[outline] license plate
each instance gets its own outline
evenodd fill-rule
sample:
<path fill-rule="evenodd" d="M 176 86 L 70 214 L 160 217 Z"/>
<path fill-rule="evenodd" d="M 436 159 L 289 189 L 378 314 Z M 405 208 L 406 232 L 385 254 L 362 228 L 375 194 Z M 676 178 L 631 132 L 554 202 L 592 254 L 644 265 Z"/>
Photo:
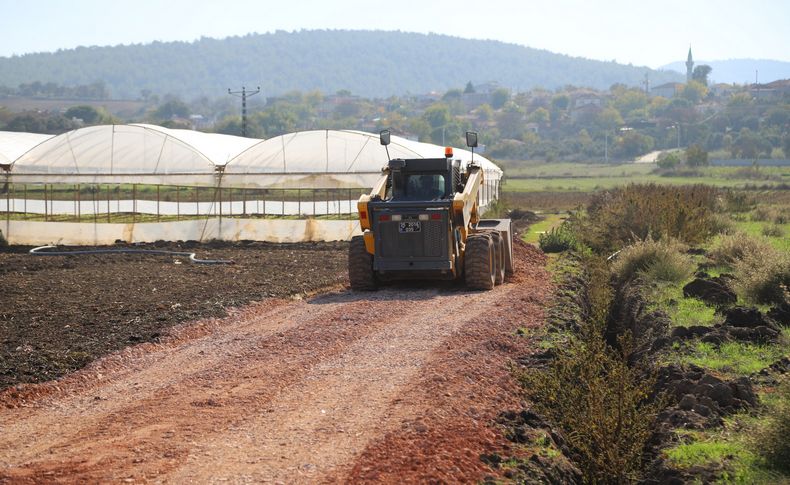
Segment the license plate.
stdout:
<path fill-rule="evenodd" d="M 399 222 L 399 233 L 412 233 L 421 231 L 421 225 L 420 221 L 409 221 L 405 222 Z"/>

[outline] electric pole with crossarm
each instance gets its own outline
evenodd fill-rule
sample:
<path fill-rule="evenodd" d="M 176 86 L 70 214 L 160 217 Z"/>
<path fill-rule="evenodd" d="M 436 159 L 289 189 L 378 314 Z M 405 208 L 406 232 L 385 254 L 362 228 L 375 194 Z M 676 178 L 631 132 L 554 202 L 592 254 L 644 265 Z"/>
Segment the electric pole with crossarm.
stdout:
<path fill-rule="evenodd" d="M 247 132 L 246 128 L 247 124 L 247 114 L 246 103 L 247 97 L 249 97 L 259 93 L 261 88 L 258 86 L 255 91 L 247 92 L 245 87 L 243 86 L 241 91 L 232 91 L 229 87 L 228 94 L 241 98 L 242 102 L 242 130 L 241 137 L 247 137 Z"/>

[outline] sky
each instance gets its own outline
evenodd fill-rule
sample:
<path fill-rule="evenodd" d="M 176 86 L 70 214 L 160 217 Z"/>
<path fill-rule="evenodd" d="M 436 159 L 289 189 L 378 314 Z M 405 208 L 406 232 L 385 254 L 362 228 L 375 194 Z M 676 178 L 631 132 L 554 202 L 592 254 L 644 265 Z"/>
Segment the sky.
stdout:
<path fill-rule="evenodd" d="M 790 0 L 663 0 L 648 2 L 633 0 L 499 0 L 467 1 L 399 0 L 391 2 L 352 0 L 237 0 L 230 2 L 199 0 L 137 0 L 125 2 L 89 0 L 39 0 L 32 2 L 17 0 L 0 0 L 0 57 L 94 45 L 100 46 L 158 41 L 192 41 L 204 36 L 218 38 L 279 30 L 342 29 L 395 30 L 410 32 L 446 34 L 466 38 L 497 40 L 574 56 L 657 68 L 674 61 L 684 60 L 691 45 L 695 60 L 717 60 L 743 58 L 790 60 Z"/>

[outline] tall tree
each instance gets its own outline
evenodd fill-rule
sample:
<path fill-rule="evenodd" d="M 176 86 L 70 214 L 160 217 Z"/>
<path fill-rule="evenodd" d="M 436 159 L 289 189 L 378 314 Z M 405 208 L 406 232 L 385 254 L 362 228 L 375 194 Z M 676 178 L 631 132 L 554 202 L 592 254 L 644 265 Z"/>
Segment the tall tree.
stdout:
<path fill-rule="evenodd" d="M 75 118 L 80 119 L 87 124 L 93 124 L 101 120 L 101 112 L 93 106 L 85 105 L 80 105 L 69 108 L 64 114 L 65 118 L 71 119 Z"/>
<path fill-rule="evenodd" d="M 689 166 L 694 167 L 707 166 L 709 165 L 708 152 L 699 145 L 695 144 L 688 147 L 685 152 L 686 161 Z"/>
<path fill-rule="evenodd" d="M 711 66 L 705 65 L 699 65 L 694 68 L 692 75 L 692 80 L 696 81 L 704 85 L 704 86 L 708 86 L 708 76 L 712 70 Z"/>
<path fill-rule="evenodd" d="M 494 109 L 501 109 L 510 98 L 510 91 L 505 88 L 498 88 L 492 92 L 491 97 L 491 104 Z"/>
<path fill-rule="evenodd" d="M 167 120 L 175 117 L 186 118 L 189 114 L 189 107 L 184 102 L 177 99 L 175 99 L 162 104 L 154 113 L 154 117 L 158 120 Z"/>
<path fill-rule="evenodd" d="M 706 86 L 702 83 L 698 81 L 692 80 L 684 86 L 682 91 L 681 96 L 689 101 L 694 104 L 698 103 L 706 96 L 708 91 Z"/>

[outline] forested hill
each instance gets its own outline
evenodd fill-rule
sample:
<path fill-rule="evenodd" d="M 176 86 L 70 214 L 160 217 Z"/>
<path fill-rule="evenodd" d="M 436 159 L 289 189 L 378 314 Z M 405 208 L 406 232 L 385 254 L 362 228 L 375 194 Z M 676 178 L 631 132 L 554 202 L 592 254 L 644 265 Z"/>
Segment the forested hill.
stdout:
<path fill-rule="evenodd" d="M 81 85 L 103 80 L 113 98 L 138 98 L 144 90 L 157 94 L 175 93 L 184 98 L 221 95 L 231 88 L 259 86 L 266 95 L 276 95 L 295 90 L 331 93 L 344 89 L 368 97 L 423 93 L 464 86 L 470 79 L 474 84 L 491 81 L 512 89 L 525 90 L 536 87 L 552 88 L 573 85 L 605 89 L 616 83 L 639 85 L 649 69 L 567 56 L 496 41 L 471 40 L 442 35 L 375 31 L 335 31 L 318 30 L 251 35 L 221 39 L 204 38 L 194 42 L 173 42 L 104 47 L 82 47 L 50 53 L 39 53 L 0 59 L 0 86 L 13 87 L 34 81 L 53 82 L 62 85 Z M 650 83 L 654 85 L 683 78 L 675 72 L 650 71 Z"/>

